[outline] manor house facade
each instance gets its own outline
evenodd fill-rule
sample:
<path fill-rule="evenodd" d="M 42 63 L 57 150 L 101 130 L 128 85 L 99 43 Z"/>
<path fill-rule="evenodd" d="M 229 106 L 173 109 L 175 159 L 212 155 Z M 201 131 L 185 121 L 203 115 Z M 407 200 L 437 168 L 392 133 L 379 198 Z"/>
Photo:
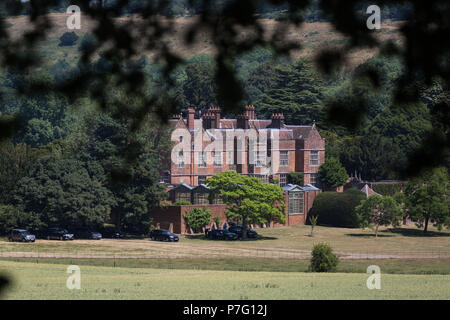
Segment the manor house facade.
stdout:
<path fill-rule="evenodd" d="M 255 176 L 266 182 L 271 182 L 277 180 L 282 187 L 288 184 L 288 173 L 293 172 L 300 172 L 304 174 L 304 184 L 316 185 L 318 181 L 318 169 L 325 159 L 325 142 L 315 125 L 291 125 L 285 124 L 283 114 L 279 113 L 272 114 L 271 119 L 257 119 L 254 106 L 245 106 L 245 112 L 233 119 L 222 118 L 222 110 L 218 107 L 212 107 L 204 112 L 196 112 L 193 108 L 188 108 L 184 117 L 180 115 L 176 115 L 169 121 L 173 128 L 172 140 L 174 144 L 171 156 L 164 164 L 164 170 L 161 174 L 161 180 L 172 185 L 184 185 L 199 186 L 210 176 L 228 170 L 234 170 L 241 174 Z"/>

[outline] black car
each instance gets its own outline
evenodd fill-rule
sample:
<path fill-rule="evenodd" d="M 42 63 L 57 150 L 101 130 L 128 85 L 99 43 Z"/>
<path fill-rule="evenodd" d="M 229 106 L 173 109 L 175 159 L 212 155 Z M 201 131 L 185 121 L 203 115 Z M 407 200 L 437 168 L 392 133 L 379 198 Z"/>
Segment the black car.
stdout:
<path fill-rule="evenodd" d="M 102 238 L 102 234 L 96 231 L 92 231 L 87 229 L 77 229 L 72 232 L 74 234 L 74 238 L 79 239 L 84 239 L 101 240 Z"/>
<path fill-rule="evenodd" d="M 114 239 L 122 239 L 124 238 L 124 234 L 120 231 L 117 229 L 113 227 L 105 227 L 99 230 L 101 233 L 103 238 Z"/>
<path fill-rule="evenodd" d="M 74 239 L 74 235 L 66 230 L 61 228 L 49 228 L 43 233 L 42 237 L 48 240 L 72 240 Z"/>
<path fill-rule="evenodd" d="M 212 229 L 214 230 L 209 230 L 206 232 L 206 236 L 208 239 L 217 240 L 234 240 L 238 239 L 238 235 L 225 229 Z"/>
<path fill-rule="evenodd" d="M 169 242 L 175 241 L 179 241 L 179 237 L 176 235 L 167 230 L 161 229 L 151 230 L 150 236 L 152 240 L 165 241 L 171 241 Z"/>
<path fill-rule="evenodd" d="M 243 233 L 243 229 L 241 225 L 235 225 L 228 228 L 229 231 L 237 234 L 238 236 L 238 238 L 242 238 Z M 251 229 L 247 229 L 247 238 L 252 238 L 254 239 L 258 237 L 258 233 L 255 231 Z"/>
<path fill-rule="evenodd" d="M 22 242 L 35 242 L 35 235 L 29 234 L 27 230 L 21 229 L 13 229 L 12 231 L 11 229 L 9 236 L 8 235 L 8 240 L 11 242 L 17 241 Z"/>

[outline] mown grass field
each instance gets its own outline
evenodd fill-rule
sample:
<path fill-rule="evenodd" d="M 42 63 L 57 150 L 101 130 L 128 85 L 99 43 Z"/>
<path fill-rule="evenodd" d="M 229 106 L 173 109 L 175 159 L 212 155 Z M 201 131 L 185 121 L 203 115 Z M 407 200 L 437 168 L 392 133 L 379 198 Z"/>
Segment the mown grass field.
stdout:
<path fill-rule="evenodd" d="M 252 258 L 239 258 L 235 257 L 227 258 L 217 258 L 209 259 L 205 257 L 191 257 L 193 258 L 161 259 L 157 258 L 147 259 L 136 259 L 132 258 L 122 259 L 110 259 L 56 258 L 0 258 L 0 261 L 23 262 L 27 262 L 35 264 L 55 264 L 87 266 L 115 267 L 128 268 L 144 268 L 202 270 L 233 271 L 245 271 L 250 272 L 254 271 L 265 272 L 308 272 L 310 261 L 305 259 L 298 260 L 294 259 L 274 259 Z M 435 274 L 450 275 L 450 259 L 350 259 L 340 261 L 335 272 L 344 273 L 365 273 L 369 265 L 376 265 L 380 267 L 382 272 L 386 274 Z"/>
<path fill-rule="evenodd" d="M 66 286 L 67 275 L 66 265 L 52 264 L 38 264 L 0 261 L 0 272 L 7 271 L 13 283 L 2 298 L 9 299 L 181 299 L 185 300 L 206 299 L 367 299 L 450 299 L 450 275 L 403 275 L 381 274 L 381 290 L 370 290 L 365 286 L 369 274 L 331 273 L 325 274 L 290 272 L 253 272 L 157 269 L 143 268 L 119 268 L 88 266 L 81 266 L 81 290 L 69 290 Z"/>

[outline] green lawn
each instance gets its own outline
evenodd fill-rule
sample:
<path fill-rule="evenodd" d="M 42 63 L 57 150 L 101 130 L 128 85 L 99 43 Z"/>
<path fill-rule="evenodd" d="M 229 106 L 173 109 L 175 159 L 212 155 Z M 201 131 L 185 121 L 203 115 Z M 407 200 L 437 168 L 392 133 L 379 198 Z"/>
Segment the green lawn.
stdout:
<path fill-rule="evenodd" d="M 148 259 L 135 259 L 131 258 L 123 259 L 97 259 L 51 258 L 0 258 L 0 261 L 25 262 L 36 264 L 55 264 L 89 266 L 134 268 L 171 269 L 200 270 L 233 271 L 253 271 L 276 272 L 307 272 L 309 268 L 309 260 L 303 259 L 279 259 L 245 258 L 234 257 L 224 258 L 217 258 L 209 259 L 205 257 L 191 257 L 193 258 L 160 259 L 156 258 Z M 340 273 L 365 273 L 369 265 L 376 265 L 380 267 L 382 272 L 388 274 L 435 274 L 450 275 L 450 259 L 351 259 L 340 261 L 336 271 Z"/>
<path fill-rule="evenodd" d="M 88 266 L 81 266 L 81 290 L 70 290 L 65 287 L 68 275 L 66 271 L 67 265 L 55 264 L 40 264 L 0 261 L 0 270 L 9 274 L 13 283 L 3 297 L 7 299 L 202 299 L 450 299 L 450 275 L 403 275 L 381 274 L 381 290 L 370 290 L 365 286 L 369 274 L 334 273 L 324 274 L 292 272 L 254 272 L 153 269 L 135 268 L 119 268 Z"/>

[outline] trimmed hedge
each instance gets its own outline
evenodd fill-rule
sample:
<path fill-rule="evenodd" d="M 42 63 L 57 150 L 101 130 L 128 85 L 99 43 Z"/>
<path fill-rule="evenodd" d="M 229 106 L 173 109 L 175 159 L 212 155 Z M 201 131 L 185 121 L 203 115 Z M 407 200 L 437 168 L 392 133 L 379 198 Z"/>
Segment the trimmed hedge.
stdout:
<path fill-rule="evenodd" d="M 321 193 L 315 198 L 313 206 L 310 212 L 310 216 L 318 216 L 317 225 L 324 225 L 338 227 L 359 228 L 358 221 L 355 211 L 355 207 L 360 204 L 361 200 L 366 200 L 366 195 L 358 190 L 350 189 L 342 193 L 340 192 L 325 192 Z"/>
<path fill-rule="evenodd" d="M 392 196 L 397 193 L 404 189 L 404 184 L 402 183 L 397 183 L 395 184 L 372 184 L 371 188 L 376 192 L 382 195 L 387 196 Z"/>

